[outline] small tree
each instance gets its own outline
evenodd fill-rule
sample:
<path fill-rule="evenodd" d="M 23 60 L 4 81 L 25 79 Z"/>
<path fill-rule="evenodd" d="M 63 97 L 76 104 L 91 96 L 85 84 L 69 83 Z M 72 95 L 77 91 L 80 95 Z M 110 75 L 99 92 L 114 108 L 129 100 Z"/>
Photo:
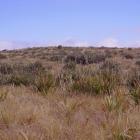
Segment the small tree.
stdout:
<path fill-rule="evenodd" d="M 63 46 L 62 45 L 58 45 L 58 49 L 62 49 Z"/>

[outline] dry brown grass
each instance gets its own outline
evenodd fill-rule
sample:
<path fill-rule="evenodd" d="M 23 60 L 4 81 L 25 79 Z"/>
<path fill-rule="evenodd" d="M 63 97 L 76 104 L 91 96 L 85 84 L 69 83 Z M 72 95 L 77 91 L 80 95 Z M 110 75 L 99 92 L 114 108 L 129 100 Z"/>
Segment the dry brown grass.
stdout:
<path fill-rule="evenodd" d="M 92 140 L 127 140 L 135 139 L 139 140 L 140 128 L 140 115 L 139 117 L 140 111 L 139 106 L 135 106 L 131 98 L 125 96 L 123 92 L 128 92 L 122 89 L 120 89 L 114 96 L 98 97 L 93 97 L 85 95 L 76 95 L 70 96 L 64 95 L 60 93 L 48 94 L 45 98 L 38 93 L 34 92 L 30 89 L 23 86 L 21 87 L 7 86 L 9 87 L 1 87 L 1 94 L 6 92 L 7 95 L 4 100 L 1 100 L 0 105 L 0 139 L 3 140 L 52 140 L 63 140 L 61 139 L 70 140 L 83 140 L 87 139 Z"/>
<path fill-rule="evenodd" d="M 140 77 L 137 75 L 133 76 L 132 72 L 134 67 L 139 75 L 139 65 L 135 63 L 140 60 L 140 49 L 120 49 L 94 48 L 60 48 L 38 48 L 13 51 L 7 51 L 1 52 L 8 57 L 2 59 L 1 62 L 5 64 L 0 73 L 1 78 L 0 95 L 0 140 L 140 140 L 140 106 L 139 101 L 136 105 L 136 101 L 139 94 L 139 90 Z M 53 86 L 48 90 L 48 76 L 39 77 L 39 86 L 41 86 L 41 90 L 37 90 L 37 86 L 33 84 L 25 84 L 21 83 L 18 85 L 12 83 L 8 84 L 3 82 L 8 77 L 15 72 L 9 70 L 9 65 L 23 63 L 22 67 L 32 63 L 33 67 L 36 61 L 40 61 L 47 72 L 53 76 Z M 72 62 L 68 63 L 65 63 L 66 56 L 73 53 L 75 51 L 85 53 L 101 53 L 108 53 L 106 60 L 103 62 L 83 65 Z M 99 73 L 101 74 L 109 72 L 112 79 L 115 82 L 109 93 L 105 93 L 106 89 L 102 88 L 102 83 L 111 85 L 111 82 L 106 81 L 109 75 L 105 75 L 105 79 L 101 75 L 97 75 Z M 96 76 L 97 80 L 93 82 L 89 81 L 86 85 L 79 85 L 80 90 L 73 90 L 72 87 L 75 82 Z M 93 89 L 97 84 L 100 89 L 102 94 L 97 94 L 93 92 L 93 94 L 89 94 L 89 85 Z M 56 55 L 57 56 L 62 55 L 62 61 L 51 61 L 51 57 Z M 37 75 L 33 73 L 32 68 L 31 71 L 26 71 L 26 74 L 33 76 L 31 80 L 35 81 Z M 124 53 L 134 55 L 133 59 L 126 59 Z M 16 71 L 21 73 L 21 66 L 17 65 Z M 113 62 L 113 63 L 106 66 L 106 62 Z M 46 88 L 47 90 L 46 95 L 42 94 Z M 121 81 L 117 82 L 118 76 Z M 133 98 L 132 95 L 132 89 L 137 93 L 133 92 Z M 23 78 L 25 75 L 25 71 L 23 71 Z M 109 58 L 108 56 L 111 51 L 111 55 Z M 97 82 L 102 79 L 101 83 Z M 116 71 L 118 75 L 115 76 Z M 41 56 L 42 52 L 44 56 Z M 86 89 L 86 92 L 82 92 Z M 136 80 L 137 86 L 135 83 Z"/>

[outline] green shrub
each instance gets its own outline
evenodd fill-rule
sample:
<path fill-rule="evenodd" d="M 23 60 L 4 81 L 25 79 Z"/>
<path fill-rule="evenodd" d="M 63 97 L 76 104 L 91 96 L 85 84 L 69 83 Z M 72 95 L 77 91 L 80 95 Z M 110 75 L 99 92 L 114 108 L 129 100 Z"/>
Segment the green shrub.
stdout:
<path fill-rule="evenodd" d="M 0 59 L 6 59 L 7 57 L 7 56 L 1 53 L 0 54 Z"/>
<path fill-rule="evenodd" d="M 64 47 L 62 45 L 58 45 L 57 47 L 58 49 L 62 49 Z"/>
<path fill-rule="evenodd" d="M 74 71 L 76 68 L 76 63 L 74 62 L 69 62 L 64 65 L 63 69 L 68 70 Z"/>
<path fill-rule="evenodd" d="M 103 92 L 107 94 L 111 94 L 114 89 L 115 91 L 115 89 L 120 83 L 119 84 L 119 80 L 117 76 L 118 75 L 113 74 L 115 73 L 104 72 L 100 74 L 102 75 L 100 77 L 103 82 L 103 86 L 102 84 L 103 88 Z"/>
<path fill-rule="evenodd" d="M 134 89 L 138 87 L 139 87 L 140 81 L 140 73 L 139 69 L 135 68 L 136 69 L 132 69 L 129 73 L 129 75 L 127 81 L 127 85 L 129 89 L 130 90 Z"/>
<path fill-rule="evenodd" d="M 107 60 L 103 63 L 102 64 L 100 67 L 100 70 L 103 72 L 108 72 L 116 74 L 119 74 L 121 69 L 120 65 L 118 65 L 120 64 L 112 60 Z"/>
<path fill-rule="evenodd" d="M 139 105 L 140 103 L 140 86 L 136 88 L 131 90 L 130 93 L 131 96 L 135 103 L 135 105 Z"/>
<path fill-rule="evenodd" d="M 11 75 L 6 75 L 0 74 L 0 86 L 3 85 L 8 85 L 9 83 L 9 81 L 11 77 Z"/>
<path fill-rule="evenodd" d="M 33 63 L 27 64 L 15 64 L 11 65 L 6 63 L 1 63 L 0 66 L 0 84 L 3 85 L 9 84 L 13 84 L 17 86 L 23 85 L 28 86 L 33 85 L 35 80 L 35 76 L 36 76 L 40 73 L 45 73 L 45 69 L 42 65 L 41 63 L 37 62 Z"/>
<path fill-rule="evenodd" d="M 115 75 L 111 75 L 110 73 L 101 73 L 99 74 L 94 77 L 92 77 L 81 79 L 77 81 L 75 81 L 72 87 L 72 89 L 79 92 L 93 94 L 93 95 L 106 94 L 111 94 L 113 90 L 117 87 L 118 83 L 118 82 Z"/>
<path fill-rule="evenodd" d="M 56 62 L 54 61 L 60 61 L 61 62 L 63 58 L 63 56 L 59 55 L 53 55 L 55 56 L 51 56 L 49 60 L 52 61 Z"/>
<path fill-rule="evenodd" d="M 72 54 L 70 55 L 69 55 L 65 58 L 64 62 L 65 60 L 65 63 L 72 62 L 76 62 L 76 55 Z"/>
<path fill-rule="evenodd" d="M 75 91 L 76 91 L 87 94 L 93 95 L 97 95 L 101 94 L 101 93 L 103 89 L 103 85 L 100 80 L 95 77 L 90 77 L 88 78 L 81 79 L 79 80 L 74 82 L 72 86 L 72 90 Z"/>
<path fill-rule="evenodd" d="M 107 49 L 106 51 L 105 49 L 105 54 L 106 58 L 112 58 L 114 54 L 113 51 Z"/>
<path fill-rule="evenodd" d="M 95 95 L 106 94 L 111 94 L 114 89 L 121 84 L 120 70 L 118 64 L 113 62 L 108 61 L 110 62 L 105 61 L 100 67 L 101 68 L 97 70 L 94 75 L 89 75 L 88 78 L 85 74 L 81 79 L 79 75 L 79 79 L 74 81 L 72 86 L 72 90 L 83 93 Z"/>
<path fill-rule="evenodd" d="M 70 54 L 72 55 L 68 55 L 65 59 L 65 63 L 72 62 L 76 62 L 74 63 L 79 64 L 86 65 L 87 63 L 87 59 L 85 55 L 83 54 Z"/>
<path fill-rule="evenodd" d="M 130 103 L 128 100 L 128 99 L 124 93 L 121 91 L 124 91 L 120 89 L 122 88 L 118 88 L 117 90 L 116 88 L 112 95 L 109 95 L 105 96 L 103 101 L 104 109 L 109 112 L 119 113 L 127 111 L 128 107 L 129 107 Z"/>
<path fill-rule="evenodd" d="M 107 57 L 103 54 L 97 54 L 88 53 L 84 54 L 72 54 L 67 56 L 65 60 L 66 63 L 71 61 L 77 63 L 75 64 L 80 64 L 84 65 L 96 63 L 104 62 L 106 58 Z"/>
<path fill-rule="evenodd" d="M 121 75 L 121 71 L 122 73 L 120 65 L 116 62 L 114 61 L 106 61 L 101 65 L 100 70 L 100 75 L 102 76 L 100 76 L 103 81 L 104 85 L 104 90 L 109 94 L 111 94 L 112 91 L 119 86 L 123 84 L 122 81 L 123 83 Z"/>
<path fill-rule="evenodd" d="M 134 50 L 132 48 L 128 48 L 129 51 Z"/>
<path fill-rule="evenodd" d="M 29 80 L 29 77 L 27 77 L 24 75 L 12 75 L 10 79 L 9 80 L 9 84 L 14 84 L 12 85 L 18 86 L 22 85 L 29 86 L 31 84 Z"/>
<path fill-rule="evenodd" d="M 39 62 L 34 62 L 36 63 L 32 63 L 25 65 L 24 65 L 20 68 L 22 68 L 21 71 L 22 69 L 24 73 L 37 74 L 40 72 L 45 71 L 45 69 L 41 63 Z"/>
<path fill-rule="evenodd" d="M 83 54 L 79 55 L 76 57 L 76 63 L 79 64 L 85 65 L 89 62 L 87 62 L 87 57 Z"/>
<path fill-rule="evenodd" d="M 41 73 L 35 78 L 35 82 L 34 85 L 37 89 L 39 91 L 43 94 L 41 95 L 47 95 L 47 94 L 51 87 L 52 88 L 54 85 L 54 80 L 52 75 L 50 74 L 45 74 Z"/>
<path fill-rule="evenodd" d="M 60 87 L 60 88 L 64 88 L 64 87 L 68 89 L 69 89 L 69 88 L 73 82 L 73 80 L 74 82 L 77 77 L 75 70 L 72 68 L 73 69 L 69 68 L 63 68 L 63 69 L 59 75 L 57 76 L 56 81 L 56 85 Z"/>
<path fill-rule="evenodd" d="M 91 54 L 87 55 L 87 60 L 88 64 L 98 63 L 103 62 L 105 61 L 106 57 L 104 54 L 100 54 L 96 53 L 98 54 Z"/>
<path fill-rule="evenodd" d="M 140 61 L 136 61 L 136 63 L 135 64 L 139 66 L 140 66 Z"/>
<path fill-rule="evenodd" d="M 4 63 L 0 63 L 0 73 L 6 75 L 6 74 L 10 74 L 13 73 L 14 70 L 10 64 Z"/>
<path fill-rule="evenodd" d="M 127 85 L 130 93 L 130 95 L 134 101 L 136 105 L 140 104 L 140 73 L 139 69 L 132 69 L 134 70 L 130 71 L 130 74 L 127 81 Z"/>
<path fill-rule="evenodd" d="M 125 57 L 127 59 L 133 59 L 135 57 L 131 54 L 125 54 L 124 58 Z"/>

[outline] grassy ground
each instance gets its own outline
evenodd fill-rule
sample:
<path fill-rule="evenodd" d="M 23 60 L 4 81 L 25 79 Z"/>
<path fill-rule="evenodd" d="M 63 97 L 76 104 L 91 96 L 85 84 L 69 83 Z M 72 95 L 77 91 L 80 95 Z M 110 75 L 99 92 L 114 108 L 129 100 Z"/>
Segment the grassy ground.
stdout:
<path fill-rule="evenodd" d="M 59 46 L 60 47 L 38 48 L 29 48 L 27 49 L 10 51 L 4 50 L 0 52 L 0 140 L 140 140 L 140 49 L 114 48 L 66 48 Z"/>

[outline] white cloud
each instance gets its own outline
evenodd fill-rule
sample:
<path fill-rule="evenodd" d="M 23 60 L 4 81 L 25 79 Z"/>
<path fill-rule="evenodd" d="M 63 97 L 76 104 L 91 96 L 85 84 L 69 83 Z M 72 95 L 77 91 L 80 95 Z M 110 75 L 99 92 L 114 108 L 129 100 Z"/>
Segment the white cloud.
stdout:
<path fill-rule="evenodd" d="M 23 42 L 9 41 L 0 41 L 0 50 L 8 49 L 9 50 L 23 48 L 24 48 L 34 45 L 31 43 Z"/>
<path fill-rule="evenodd" d="M 78 47 L 82 47 L 82 46 L 86 47 L 90 45 L 91 44 L 85 41 L 81 41 L 71 38 L 66 38 L 65 40 L 61 41 L 50 41 L 46 44 L 50 46 L 55 46 L 59 45 L 68 46 Z"/>
<path fill-rule="evenodd" d="M 140 41 L 136 41 L 133 43 L 127 43 L 126 47 L 139 48 L 140 48 Z"/>
<path fill-rule="evenodd" d="M 85 46 L 89 46 L 89 43 L 85 41 L 80 41 L 73 39 L 69 39 L 65 40 L 62 44 L 66 46 L 75 46 L 79 47 L 83 46 L 87 47 Z"/>
<path fill-rule="evenodd" d="M 101 46 L 110 47 L 120 47 L 120 44 L 118 40 L 114 38 L 109 38 L 105 39 L 102 41 L 98 43 L 97 42 L 97 46 Z"/>
<path fill-rule="evenodd" d="M 0 41 L 0 50 L 7 49 L 12 49 L 13 47 L 13 43 L 12 42 L 4 41 Z"/>
<path fill-rule="evenodd" d="M 64 41 L 58 41 L 54 42 L 52 41 L 45 43 L 47 42 L 42 43 L 36 42 L 28 42 L 12 41 L 1 41 L 0 39 L 0 50 L 8 49 L 8 50 L 24 48 L 31 47 L 50 46 L 56 46 L 60 44 L 64 46 L 83 47 L 94 46 L 101 47 L 99 46 L 112 47 L 136 47 L 134 48 L 140 47 L 140 41 L 132 42 L 134 43 L 130 42 L 123 42 L 123 43 L 114 38 L 109 38 L 105 39 L 102 41 L 98 43 L 88 43 L 90 42 L 76 40 L 76 39 L 69 38 Z"/>

